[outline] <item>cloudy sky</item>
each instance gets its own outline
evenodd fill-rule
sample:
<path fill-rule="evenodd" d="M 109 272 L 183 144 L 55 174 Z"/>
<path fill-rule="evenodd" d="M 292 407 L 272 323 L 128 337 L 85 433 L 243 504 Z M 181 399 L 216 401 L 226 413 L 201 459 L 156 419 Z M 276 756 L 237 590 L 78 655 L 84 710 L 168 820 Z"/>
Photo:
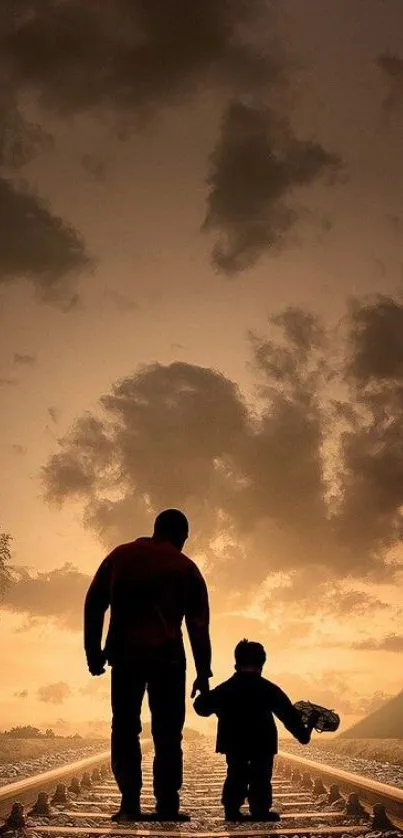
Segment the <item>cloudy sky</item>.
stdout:
<path fill-rule="evenodd" d="M 110 0 L 90 5 L 72 0 L 4 0 L 0 12 L 0 358 L 2 483 L 0 525 L 13 536 L 13 577 L 1 609 L 4 723 L 31 722 L 85 727 L 109 719 L 107 680 L 92 681 L 86 672 L 80 631 L 83 598 L 91 576 L 108 550 L 118 542 L 149 533 L 155 513 L 165 506 L 180 506 L 191 520 L 187 551 L 205 571 L 211 593 L 215 676 L 220 679 L 232 669 L 231 649 L 243 635 L 264 641 L 269 654 L 268 672 L 296 699 L 307 698 L 336 707 L 347 724 L 401 688 L 402 625 L 403 391 L 403 162 L 403 15 L 401 0 L 250 0 L 202 0 Z"/>

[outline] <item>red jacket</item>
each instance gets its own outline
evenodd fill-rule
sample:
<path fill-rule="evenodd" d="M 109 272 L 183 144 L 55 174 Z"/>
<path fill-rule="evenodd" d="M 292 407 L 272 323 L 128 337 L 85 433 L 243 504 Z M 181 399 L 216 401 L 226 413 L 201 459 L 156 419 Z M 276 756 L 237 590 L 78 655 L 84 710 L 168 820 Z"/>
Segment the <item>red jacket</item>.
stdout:
<path fill-rule="evenodd" d="M 207 589 L 202 575 L 194 562 L 168 542 L 158 541 L 150 537 L 143 537 L 132 542 L 118 546 L 102 562 L 90 586 L 86 597 L 84 619 L 85 649 L 88 660 L 100 654 L 105 611 L 110 605 L 110 622 L 105 649 L 106 659 L 111 664 L 151 663 L 161 661 L 184 661 L 184 650 L 181 626 L 185 618 L 198 676 L 211 676 L 211 649 L 209 633 L 209 607 Z"/>

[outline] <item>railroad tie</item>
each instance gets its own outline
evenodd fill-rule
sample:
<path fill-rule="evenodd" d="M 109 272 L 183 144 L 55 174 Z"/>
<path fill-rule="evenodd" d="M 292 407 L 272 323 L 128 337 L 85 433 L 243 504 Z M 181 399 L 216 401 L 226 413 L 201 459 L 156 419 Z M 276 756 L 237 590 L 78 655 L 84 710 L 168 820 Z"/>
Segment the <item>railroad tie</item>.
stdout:
<path fill-rule="evenodd" d="M 65 805 L 69 802 L 69 798 L 65 784 L 61 783 L 57 785 L 56 790 L 51 800 L 51 804 L 55 806 Z"/>
<path fill-rule="evenodd" d="M 336 783 L 330 784 L 330 786 L 327 798 L 327 802 L 330 804 L 336 804 L 340 805 L 344 804 L 344 799 L 341 794 L 339 787 Z"/>
<path fill-rule="evenodd" d="M 309 772 L 305 772 L 302 774 L 301 787 L 303 789 L 305 789 L 312 790 L 313 784 L 311 776 Z"/>
<path fill-rule="evenodd" d="M 298 769 L 294 769 L 292 772 L 291 776 L 291 780 L 295 785 L 299 785 L 302 781 L 302 777 L 301 773 Z"/>
<path fill-rule="evenodd" d="M 92 787 L 92 781 L 89 773 L 85 772 L 83 775 L 81 782 L 81 787 L 85 789 L 91 789 Z"/>
<path fill-rule="evenodd" d="M 6 820 L 0 831 L 2 838 L 40 838 L 110 838 L 120 836 L 139 838 L 247 838 L 267 838 L 285 836 L 289 838 L 350 838 L 355 837 L 370 838 L 370 834 L 396 831 L 390 809 L 397 812 L 402 793 L 399 789 L 373 782 L 364 777 L 350 775 L 330 765 L 321 765 L 300 757 L 284 758 L 278 764 L 273 778 L 274 810 L 278 809 L 281 823 L 257 822 L 246 819 L 241 825 L 225 823 L 220 791 L 224 779 L 223 760 L 212 753 L 210 741 L 206 740 L 185 747 L 185 781 L 181 795 L 183 810 L 188 811 L 192 819 L 190 826 L 158 823 L 149 818 L 155 806 L 152 781 L 153 767 L 150 753 L 144 755 L 143 766 L 144 787 L 141 799 L 145 814 L 144 823 L 111 823 L 111 813 L 119 807 L 120 794 L 107 766 L 108 754 L 101 753 L 98 761 L 83 760 L 37 777 L 32 777 L 0 790 L 1 811 Z M 371 814 L 364 807 L 369 792 L 375 802 Z M 31 807 L 26 819 L 22 803 L 28 800 Z M 50 804 L 47 790 L 57 788 Z M 341 795 L 340 788 L 350 790 L 349 794 Z M 32 806 L 36 794 L 39 798 Z"/>
<path fill-rule="evenodd" d="M 21 830 L 25 829 L 26 823 L 23 805 L 19 802 L 15 802 L 13 805 L 10 813 L 2 827 L 0 829 L 1 834 L 14 831 Z"/>
<path fill-rule="evenodd" d="M 373 806 L 372 815 L 372 828 L 379 830 L 392 830 L 397 828 L 390 819 L 387 814 L 385 808 L 383 804 L 378 803 Z"/>
<path fill-rule="evenodd" d="M 30 811 L 28 812 L 28 816 L 50 817 L 53 815 L 53 811 L 49 802 L 49 795 L 45 792 L 40 792 L 34 805 Z"/>
<path fill-rule="evenodd" d="M 79 780 L 78 777 L 73 777 L 68 788 L 69 793 L 79 796 L 81 792 L 81 785 Z"/>
<path fill-rule="evenodd" d="M 316 777 L 314 781 L 313 788 L 312 792 L 315 797 L 320 797 L 327 794 L 327 790 L 325 786 L 321 777 Z"/>
<path fill-rule="evenodd" d="M 356 792 L 353 792 L 348 795 L 346 802 L 344 811 L 346 815 L 356 818 L 364 818 L 368 819 L 369 816 L 366 810 L 362 805 L 358 795 Z"/>

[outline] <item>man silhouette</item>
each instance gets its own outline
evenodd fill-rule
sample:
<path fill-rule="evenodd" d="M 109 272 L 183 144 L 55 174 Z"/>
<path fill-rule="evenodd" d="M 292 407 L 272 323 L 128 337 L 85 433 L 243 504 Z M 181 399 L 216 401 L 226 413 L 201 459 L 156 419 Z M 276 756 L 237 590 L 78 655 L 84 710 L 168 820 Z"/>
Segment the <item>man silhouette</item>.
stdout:
<path fill-rule="evenodd" d="M 119 821 L 140 820 L 141 762 L 139 735 L 141 731 L 141 706 L 146 689 L 151 713 L 151 727 L 155 754 L 153 767 L 156 804 L 156 820 L 187 820 L 188 816 L 180 814 L 179 793 L 182 783 L 182 733 L 185 717 L 185 675 L 186 663 L 181 626 L 185 618 L 197 674 L 191 696 L 208 691 L 211 672 L 211 647 L 209 633 L 209 607 L 207 589 L 202 575 L 193 561 L 181 552 L 190 530 L 185 515 L 177 509 L 167 509 L 156 516 L 153 537 L 143 537 L 114 549 L 102 562 L 86 595 L 84 620 L 85 648 L 89 670 L 95 676 L 103 674 L 106 661 L 111 665 L 112 723 L 111 753 L 112 769 L 122 796 L 120 809 L 111 819 Z M 105 612 L 110 605 L 110 622 L 105 647 L 102 651 L 102 637 Z"/>

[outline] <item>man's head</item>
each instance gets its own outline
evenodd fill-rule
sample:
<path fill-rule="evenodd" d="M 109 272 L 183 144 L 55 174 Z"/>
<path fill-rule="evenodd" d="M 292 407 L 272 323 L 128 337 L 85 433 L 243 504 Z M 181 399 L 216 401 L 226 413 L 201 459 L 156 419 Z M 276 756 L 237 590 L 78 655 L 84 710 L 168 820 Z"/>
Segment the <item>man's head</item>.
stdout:
<path fill-rule="evenodd" d="M 156 540 L 167 541 L 171 543 L 181 551 L 189 534 L 189 525 L 186 516 L 180 510 L 174 509 L 166 509 L 160 513 L 155 520 L 154 525 L 154 531 L 153 536 Z"/>
<path fill-rule="evenodd" d="M 266 653 L 263 645 L 257 642 L 250 641 L 244 639 L 238 643 L 235 649 L 235 669 L 238 671 L 244 671 L 261 672 L 266 660 Z"/>

